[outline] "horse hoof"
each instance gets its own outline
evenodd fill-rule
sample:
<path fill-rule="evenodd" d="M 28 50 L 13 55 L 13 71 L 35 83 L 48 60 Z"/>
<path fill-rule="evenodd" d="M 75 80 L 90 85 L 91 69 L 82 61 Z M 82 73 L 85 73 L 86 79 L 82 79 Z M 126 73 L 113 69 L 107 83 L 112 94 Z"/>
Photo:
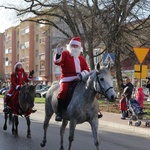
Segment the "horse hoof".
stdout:
<path fill-rule="evenodd" d="M 16 135 L 13 137 L 17 138 L 20 136 Z"/>
<path fill-rule="evenodd" d="M 42 147 L 46 146 L 45 145 L 45 143 L 43 142 L 39 145 Z"/>
<path fill-rule="evenodd" d="M 7 130 L 7 126 L 5 124 L 3 127 L 3 130 Z"/>
<path fill-rule="evenodd" d="M 27 138 L 30 139 L 31 139 L 31 134 L 29 135 L 28 133 Z"/>
<path fill-rule="evenodd" d="M 62 147 L 58 150 L 64 150 L 64 148 Z"/>

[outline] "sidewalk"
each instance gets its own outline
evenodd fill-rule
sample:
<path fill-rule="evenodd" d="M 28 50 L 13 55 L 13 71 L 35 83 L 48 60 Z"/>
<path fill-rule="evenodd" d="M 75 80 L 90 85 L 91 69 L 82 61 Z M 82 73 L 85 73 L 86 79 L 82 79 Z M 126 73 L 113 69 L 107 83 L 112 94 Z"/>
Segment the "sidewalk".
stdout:
<path fill-rule="evenodd" d="M 124 130 L 131 132 L 134 132 L 145 135 L 150 136 L 150 127 L 146 127 L 145 124 L 145 122 L 144 121 L 140 121 L 142 122 L 140 126 L 138 127 L 137 128 L 134 124 L 135 124 L 135 120 L 134 122 L 133 120 L 133 125 L 131 126 L 128 125 L 129 118 L 128 118 L 125 120 L 119 119 L 121 118 L 121 114 L 112 113 L 106 112 L 102 112 L 103 116 L 103 117 L 99 119 L 99 126 L 112 127 L 117 129 Z M 43 105 L 45 104 L 35 104 L 35 109 L 37 109 L 39 111 L 44 111 L 45 106 Z"/>
<path fill-rule="evenodd" d="M 140 134 L 144 134 L 145 135 L 150 136 L 150 127 L 146 127 L 145 123 L 146 125 L 146 123 L 143 119 L 143 122 L 141 119 L 141 125 L 138 127 L 135 126 L 135 122 L 137 121 L 132 121 L 132 124 L 134 125 L 128 125 L 129 118 L 128 118 L 125 120 L 119 119 L 121 118 L 121 114 L 112 113 L 106 112 L 102 112 L 103 116 L 100 120 L 99 118 L 99 125 L 111 127 L 116 128 L 122 130 L 130 131 L 131 132 L 135 132 Z M 150 121 L 149 119 L 148 121 Z"/>

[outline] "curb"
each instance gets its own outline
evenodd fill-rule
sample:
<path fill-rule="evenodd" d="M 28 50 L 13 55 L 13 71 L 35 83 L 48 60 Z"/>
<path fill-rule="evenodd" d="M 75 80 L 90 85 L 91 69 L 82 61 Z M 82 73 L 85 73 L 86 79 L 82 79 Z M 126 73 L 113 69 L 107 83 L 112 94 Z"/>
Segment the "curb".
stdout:
<path fill-rule="evenodd" d="M 142 135 L 150 136 L 150 128 L 148 127 L 144 127 L 146 128 L 142 127 L 144 128 L 133 126 L 125 125 L 111 122 L 102 120 L 99 121 L 99 126 L 108 127 L 109 127 L 121 130 L 132 132 L 138 133 Z"/>

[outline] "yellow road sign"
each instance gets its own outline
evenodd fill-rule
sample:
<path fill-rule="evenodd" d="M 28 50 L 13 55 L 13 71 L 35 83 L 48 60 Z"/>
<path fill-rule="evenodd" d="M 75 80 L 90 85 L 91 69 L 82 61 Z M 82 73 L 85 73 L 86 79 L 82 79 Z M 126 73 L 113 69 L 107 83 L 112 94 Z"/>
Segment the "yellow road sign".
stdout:
<path fill-rule="evenodd" d="M 143 79 L 145 79 L 148 75 L 148 66 L 146 65 L 134 65 L 134 78 Z"/>
<path fill-rule="evenodd" d="M 149 48 L 133 48 L 135 54 L 141 64 L 142 64 L 142 63 L 144 60 L 148 52 L 149 52 Z"/>

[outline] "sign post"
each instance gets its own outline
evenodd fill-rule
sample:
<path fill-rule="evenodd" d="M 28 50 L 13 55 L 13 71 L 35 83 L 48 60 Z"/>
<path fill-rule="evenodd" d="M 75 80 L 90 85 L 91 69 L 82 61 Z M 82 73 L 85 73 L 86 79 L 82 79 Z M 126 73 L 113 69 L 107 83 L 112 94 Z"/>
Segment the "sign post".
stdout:
<path fill-rule="evenodd" d="M 141 78 L 146 78 L 147 74 L 147 65 L 142 65 L 143 62 L 146 56 L 149 51 L 149 48 L 133 48 L 135 54 L 137 58 L 140 63 L 140 65 L 135 65 L 134 68 L 134 76 L 135 78 L 139 78 L 140 80 L 140 87 L 141 85 Z"/>

